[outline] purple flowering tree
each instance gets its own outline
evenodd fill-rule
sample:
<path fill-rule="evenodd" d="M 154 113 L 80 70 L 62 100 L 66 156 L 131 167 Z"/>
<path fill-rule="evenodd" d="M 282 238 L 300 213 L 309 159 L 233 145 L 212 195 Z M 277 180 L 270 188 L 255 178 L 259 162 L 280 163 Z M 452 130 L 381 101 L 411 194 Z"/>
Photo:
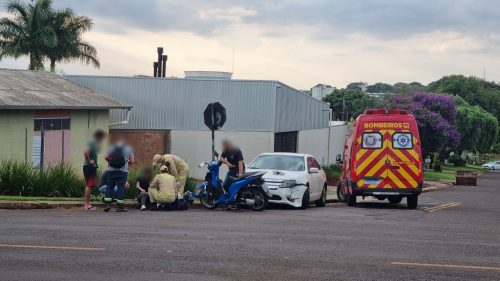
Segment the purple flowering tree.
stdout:
<path fill-rule="evenodd" d="M 388 108 L 406 110 L 413 114 L 417 121 L 422 144 L 422 148 L 424 155 L 431 152 L 441 152 L 446 148 L 456 149 L 460 143 L 460 135 L 456 128 L 457 110 L 453 98 L 449 96 L 445 96 L 433 93 L 417 92 L 406 96 L 396 96 L 388 97 L 382 104 Z"/>

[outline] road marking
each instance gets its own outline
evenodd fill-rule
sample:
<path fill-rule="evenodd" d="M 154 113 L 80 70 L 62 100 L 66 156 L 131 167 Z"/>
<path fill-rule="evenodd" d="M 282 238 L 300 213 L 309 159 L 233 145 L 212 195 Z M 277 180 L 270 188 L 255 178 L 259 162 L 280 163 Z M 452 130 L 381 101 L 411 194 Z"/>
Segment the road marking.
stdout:
<path fill-rule="evenodd" d="M 458 206 L 462 204 L 463 203 L 454 202 L 450 202 L 452 203 L 448 203 L 432 207 L 424 208 L 423 210 L 430 213 L 433 212 L 444 209 Z"/>
<path fill-rule="evenodd" d="M 104 248 L 99 248 L 79 247 L 70 247 L 56 246 L 36 245 L 29 245 L 9 244 L 0 244 L 0 248 L 21 248 L 36 249 L 40 249 L 61 250 L 70 250 L 91 251 L 103 251 L 106 249 Z"/>
<path fill-rule="evenodd" d="M 463 265 L 443 264 L 438 264 L 420 263 L 416 263 L 396 262 L 391 262 L 392 265 L 412 266 L 421 267 L 432 267 L 441 268 L 462 269 L 468 269 L 487 270 L 500 271 L 500 267 L 479 266 Z"/>

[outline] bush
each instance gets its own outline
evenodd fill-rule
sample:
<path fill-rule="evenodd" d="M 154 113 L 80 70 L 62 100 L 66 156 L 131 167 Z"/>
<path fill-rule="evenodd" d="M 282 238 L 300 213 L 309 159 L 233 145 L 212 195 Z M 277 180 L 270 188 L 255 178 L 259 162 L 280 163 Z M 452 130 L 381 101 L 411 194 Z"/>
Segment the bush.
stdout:
<path fill-rule="evenodd" d="M 467 161 L 460 156 L 460 155 L 455 154 L 450 157 L 449 162 L 453 164 L 454 166 L 461 167 L 465 166 L 466 162 Z"/>
<path fill-rule="evenodd" d="M 491 149 L 491 153 L 496 154 L 500 154 L 500 143 L 497 143 L 493 145 Z"/>
<path fill-rule="evenodd" d="M 21 196 L 66 197 L 83 197 L 85 185 L 83 180 L 78 173 L 73 167 L 62 163 L 48 167 L 42 170 L 32 168 L 30 163 L 24 162 L 8 161 L 0 162 L 0 194 L 4 195 Z"/>
<path fill-rule="evenodd" d="M 442 172 L 442 165 L 440 161 L 438 160 L 434 162 L 433 166 L 433 170 L 436 172 Z"/>
<path fill-rule="evenodd" d="M 85 185 L 84 180 L 76 169 L 66 164 L 62 163 L 48 167 L 42 170 L 33 168 L 30 163 L 17 161 L 2 161 L 0 164 L 0 195 L 17 196 L 57 197 L 84 197 Z M 130 168 L 128 176 L 130 187 L 125 194 L 125 199 L 135 199 L 139 192 L 136 187 L 137 179 L 140 175 L 141 168 Z M 198 183 L 192 178 L 188 178 L 186 182 L 185 191 L 195 191 Z M 94 199 L 100 196 L 97 187 L 93 191 Z M 98 170 L 98 180 L 103 171 Z"/>
<path fill-rule="evenodd" d="M 334 164 L 324 167 L 323 168 L 327 176 L 340 177 L 342 168 L 342 166 L 337 164 Z"/>

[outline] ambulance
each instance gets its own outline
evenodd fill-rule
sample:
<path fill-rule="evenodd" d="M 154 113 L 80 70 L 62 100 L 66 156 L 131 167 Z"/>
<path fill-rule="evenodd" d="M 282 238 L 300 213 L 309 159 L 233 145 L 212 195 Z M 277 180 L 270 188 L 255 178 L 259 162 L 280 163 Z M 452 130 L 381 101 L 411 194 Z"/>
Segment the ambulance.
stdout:
<path fill-rule="evenodd" d="M 339 199 L 345 198 L 349 206 L 356 206 L 357 197 L 373 196 L 381 200 L 388 199 L 390 203 L 399 204 L 406 197 L 408 209 L 416 209 L 418 204 L 418 197 L 422 191 L 424 178 L 423 173 L 421 149 L 421 145 L 416 119 L 406 111 L 400 110 L 374 109 L 366 111 L 356 119 L 350 128 L 344 147 L 343 155 L 337 155 L 337 162 L 342 164 L 341 180 L 338 191 Z"/>

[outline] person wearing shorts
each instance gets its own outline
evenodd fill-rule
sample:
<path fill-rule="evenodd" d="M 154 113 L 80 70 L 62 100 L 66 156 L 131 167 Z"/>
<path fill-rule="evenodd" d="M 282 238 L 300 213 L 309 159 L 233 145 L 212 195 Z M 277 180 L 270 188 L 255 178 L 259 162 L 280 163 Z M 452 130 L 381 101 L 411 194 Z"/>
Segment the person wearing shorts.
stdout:
<path fill-rule="evenodd" d="M 93 188 L 97 186 L 98 155 L 100 151 L 102 143 L 105 138 L 106 134 L 103 130 L 98 130 L 93 133 L 93 138 L 87 142 L 87 146 L 84 151 L 84 155 L 83 172 L 86 187 L 85 190 L 85 202 L 84 206 L 85 210 L 96 210 L 90 203 L 90 199 L 91 193 Z"/>

